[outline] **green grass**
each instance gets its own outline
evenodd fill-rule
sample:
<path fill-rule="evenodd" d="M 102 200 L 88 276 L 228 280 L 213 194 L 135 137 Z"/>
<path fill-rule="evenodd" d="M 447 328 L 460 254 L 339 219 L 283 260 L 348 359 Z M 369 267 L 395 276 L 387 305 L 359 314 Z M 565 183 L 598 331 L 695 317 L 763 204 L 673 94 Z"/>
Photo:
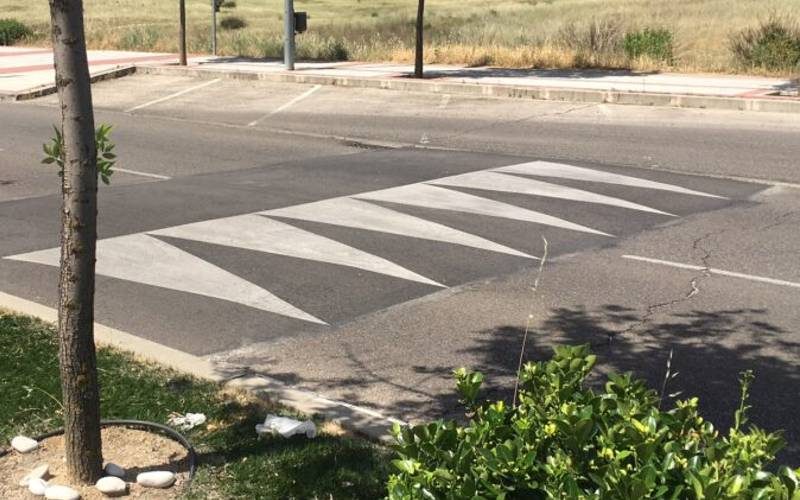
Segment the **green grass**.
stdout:
<path fill-rule="evenodd" d="M 677 71 L 733 72 L 737 70 L 729 45 L 730 36 L 776 13 L 791 19 L 800 19 L 800 2 L 792 0 L 498 0 L 488 3 L 482 0 L 427 0 L 426 6 L 427 35 L 430 45 L 426 58 L 429 62 L 472 64 L 484 63 L 510 67 L 571 67 L 587 63 L 587 55 L 559 44 L 559 36 L 565 27 L 575 25 L 580 30 L 592 25 L 613 25 L 617 19 L 627 33 L 661 27 L 674 33 L 674 56 L 670 62 L 652 61 L 646 64 Z M 295 9 L 310 12 L 309 32 L 297 38 L 300 58 L 324 58 L 333 52 L 352 60 L 409 62 L 413 60 L 414 20 L 417 1 L 412 0 L 296 0 Z M 177 50 L 177 2 L 156 0 L 85 0 L 87 34 L 90 47 L 169 51 Z M 247 28 L 221 32 L 218 45 L 221 54 L 265 57 L 280 57 L 283 1 L 238 0 L 233 8 L 222 7 L 221 18 L 234 15 L 247 22 Z M 31 26 L 36 34 L 27 43 L 38 45 L 49 43 L 47 1 L 0 0 L 0 11 L 6 17 L 14 17 Z M 209 51 L 210 2 L 206 0 L 187 0 L 190 51 L 201 53 Z M 589 65 L 638 67 L 642 62 L 628 60 L 623 55 L 612 57 L 588 58 Z"/>
<path fill-rule="evenodd" d="M 202 498 L 207 491 L 223 498 L 377 498 L 385 495 L 385 481 L 388 474 L 388 450 L 356 437 L 323 433 L 311 441 L 301 436 L 289 439 L 257 437 L 253 428 L 270 411 L 288 415 L 292 414 L 243 395 L 222 395 L 215 384 L 201 381 L 158 367 L 136 361 L 126 354 L 110 349 L 100 349 L 98 353 L 103 419 L 126 418 L 165 422 L 171 412 L 199 412 L 207 414 L 211 426 L 189 431 L 187 436 L 197 449 L 200 459 L 200 468 L 188 498 Z M 33 435 L 60 427 L 62 420 L 57 362 L 57 345 L 53 327 L 33 319 L 0 312 L 0 392 L 3 400 L 0 406 L 0 438 L 4 444 L 15 434 Z"/>

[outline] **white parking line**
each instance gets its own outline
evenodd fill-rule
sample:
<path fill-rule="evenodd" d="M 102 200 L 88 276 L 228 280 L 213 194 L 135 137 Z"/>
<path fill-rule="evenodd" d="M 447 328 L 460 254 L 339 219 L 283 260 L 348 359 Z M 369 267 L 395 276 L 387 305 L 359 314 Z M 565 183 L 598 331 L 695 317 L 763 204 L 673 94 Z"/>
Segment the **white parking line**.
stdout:
<path fill-rule="evenodd" d="M 114 167 L 114 171 L 125 173 L 133 175 L 137 175 L 147 177 L 163 180 L 168 180 L 172 178 L 162 175 L 132 170 Z"/>
<path fill-rule="evenodd" d="M 310 96 L 322 87 L 321 85 L 316 85 L 302 94 L 292 99 L 269 113 L 249 123 L 248 126 L 251 127 L 256 125 L 263 120 L 268 117 L 284 111 L 292 106 L 297 103 L 305 99 Z"/>
<path fill-rule="evenodd" d="M 622 257 L 626 259 L 673 267 L 677 268 L 709 272 L 707 273 L 743 279 L 775 285 L 796 288 L 800 288 L 800 283 L 747 274 L 728 271 L 700 266 L 638 256 L 632 255 L 623 255 Z"/>
<path fill-rule="evenodd" d="M 194 86 L 158 99 L 153 100 L 131 108 L 125 110 L 124 112 L 129 113 L 133 111 L 139 110 L 150 106 L 156 104 L 175 98 L 188 93 L 211 85 L 217 83 L 221 81 L 221 79 L 216 79 Z"/>

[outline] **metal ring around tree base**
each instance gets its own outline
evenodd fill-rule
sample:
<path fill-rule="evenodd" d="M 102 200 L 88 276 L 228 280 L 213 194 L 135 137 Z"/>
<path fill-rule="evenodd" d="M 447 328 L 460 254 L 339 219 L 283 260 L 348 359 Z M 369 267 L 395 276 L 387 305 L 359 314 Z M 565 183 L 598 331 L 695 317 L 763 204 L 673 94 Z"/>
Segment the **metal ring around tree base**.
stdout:
<path fill-rule="evenodd" d="M 116 427 L 141 428 L 149 430 L 153 430 L 164 435 L 181 444 L 187 450 L 187 454 L 189 465 L 188 477 L 186 484 L 190 484 L 195 474 L 197 465 L 197 455 L 191 443 L 181 434 L 169 426 L 153 422 L 137 420 L 101 420 L 100 427 Z M 41 441 L 64 433 L 64 427 L 44 434 L 33 438 L 37 441 Z M 0 449 L 0 458 L 10 453 L 12 449 Z"/>

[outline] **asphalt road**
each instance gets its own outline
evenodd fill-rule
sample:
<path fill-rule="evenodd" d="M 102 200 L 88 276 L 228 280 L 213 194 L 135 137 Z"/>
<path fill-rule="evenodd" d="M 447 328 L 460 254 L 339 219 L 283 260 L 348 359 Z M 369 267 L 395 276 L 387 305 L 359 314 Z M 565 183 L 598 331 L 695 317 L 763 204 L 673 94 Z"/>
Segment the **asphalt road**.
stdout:
<path fill-rule="evenodd" d="M 503 398 L 509 393 L 527 319 L 531 319 L 527 358 L 540 359 L 559 342 L 590 342 L 601 358 L 601 370 L 634 370 L 658 388 L 671 350 L 678 375 L 669 390 L 699 395 L 709 418 L 725 427 L 737 403 L 737 372 L 752 367 L 757 375 L 752 402 L 754 421 L 768 429 L 785 429 L 789 447 L 783 459 L 800 464 L 800 370 L 800 268 L 797 264 L 800 245 L 800 121 L 794 116 L 464 98 L 379 91 L 136 76 L 95 86 L 97 122 L 113 123 L 121 162 L 110 187 L 101 187 L 97 317 L 100 322 L 186 352 L 239 365 L 325 395 L 410 420 L 457 414 L 449 372 L 462 364 L 489 373 L 489 395 Z M 41 146 L 58 116 L 53 97 L 0 108 L 0 291 L 53 306 L 56 300 L 59 182 L 52 168 L 38 164 Z M 531 291 L 544 250 L 542 236 L 548 240 L 547 257 L 538 293 Z"/>

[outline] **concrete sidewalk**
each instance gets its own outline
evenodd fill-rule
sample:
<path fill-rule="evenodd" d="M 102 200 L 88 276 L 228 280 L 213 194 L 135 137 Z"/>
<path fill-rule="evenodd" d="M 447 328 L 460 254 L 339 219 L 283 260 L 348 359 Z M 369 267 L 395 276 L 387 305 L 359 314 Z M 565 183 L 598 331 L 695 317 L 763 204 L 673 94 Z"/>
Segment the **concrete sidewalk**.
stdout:
<path fill-rule="evenodd" d="M 409 65 L 347 62 L 322 62 L 298 63 L 294 72 L 285 71 L 281 62 L 219 57 L 193 60 L 187 68 L 160 64 L 137 64 L 137 71 L 156 74 L 176 74 L 205 78 L 227 78 L 385 89 L 465 95 L 591 103 L 607 103 L 691 108 L 800 113 L 797 80 L 735 76 L 667 74 L 626 71 L 578 70 L 521 70 L 481 67 L 474 68 L 440 65 L 426 65 L 425 80 L 412 79 L 413 67 Z"/>
<path fill-rule="evenodd" d="M 287 72 L 279 61 L 256 60 L 232 57 L 192 57 L 188 67 L 176 66 L 177 56 L 172 54 L 108 51 L 89 51 L 90 68 L 94 78 L 121 76 L 134 71 L 161 74 L 182 74 L 204 78 L 222 78 L 263 80 L 354 87 L 365 87 L 458 94 L 596 103 L 607 103 L 776 112 L 800 112 L 797 80 L 736 76 L 669 74 L 653 72 L 586 70 L 528 70 L 437 65 L 427 65 L 425 80 L 412 79 L 413 66 L 380 63 L 336 62 L 312 62 L 298 63 L 294 72 Z M 0 99 L 22 99 L 35 97 L 53 91 L 52 52 L 48 49 L 0 47 Z"/>
<path fill-rule="evenodd" d="M 13 98 L 30 94 L 30 98 L 36 96 L 37 91 L 46 91 L 54 86 L 55 75 L 52 49 L 46 48 L 8 47 L 0 46 L 0 97 Z M 177 63 L 177 56 L 173 54 L 117 51 L 87 51 L 92 77 L 100 77 L 105 74 L 119 72 L 119 73 L 132 72 L 135 64 L 146 63 Z"/>
<path fill-rule="evenodd" d="M 797 84 L 785 79 L 738 76 L 724 76 L 669 74 L 650 72 L 587 70 L 529 70 L 443 65 L 427 65 L 424 70 L 427 78 L 443 82 L 488 85 L 505 85 L 529 87 L 659 93 L 729 97 L 759 97 L 793 93 L 797 96 Z M 413 76 L 413 66 L 406 65 L 343 62 L 333 63 L 298 63 L 294 74 L 356 78 L 403 78 Z M 273 61 L 257 61 L 245 59 L 220 57 L 195 60 L 193 67 L 215 70 L 276 74 L 286 73 L 281 62 Z"/>

